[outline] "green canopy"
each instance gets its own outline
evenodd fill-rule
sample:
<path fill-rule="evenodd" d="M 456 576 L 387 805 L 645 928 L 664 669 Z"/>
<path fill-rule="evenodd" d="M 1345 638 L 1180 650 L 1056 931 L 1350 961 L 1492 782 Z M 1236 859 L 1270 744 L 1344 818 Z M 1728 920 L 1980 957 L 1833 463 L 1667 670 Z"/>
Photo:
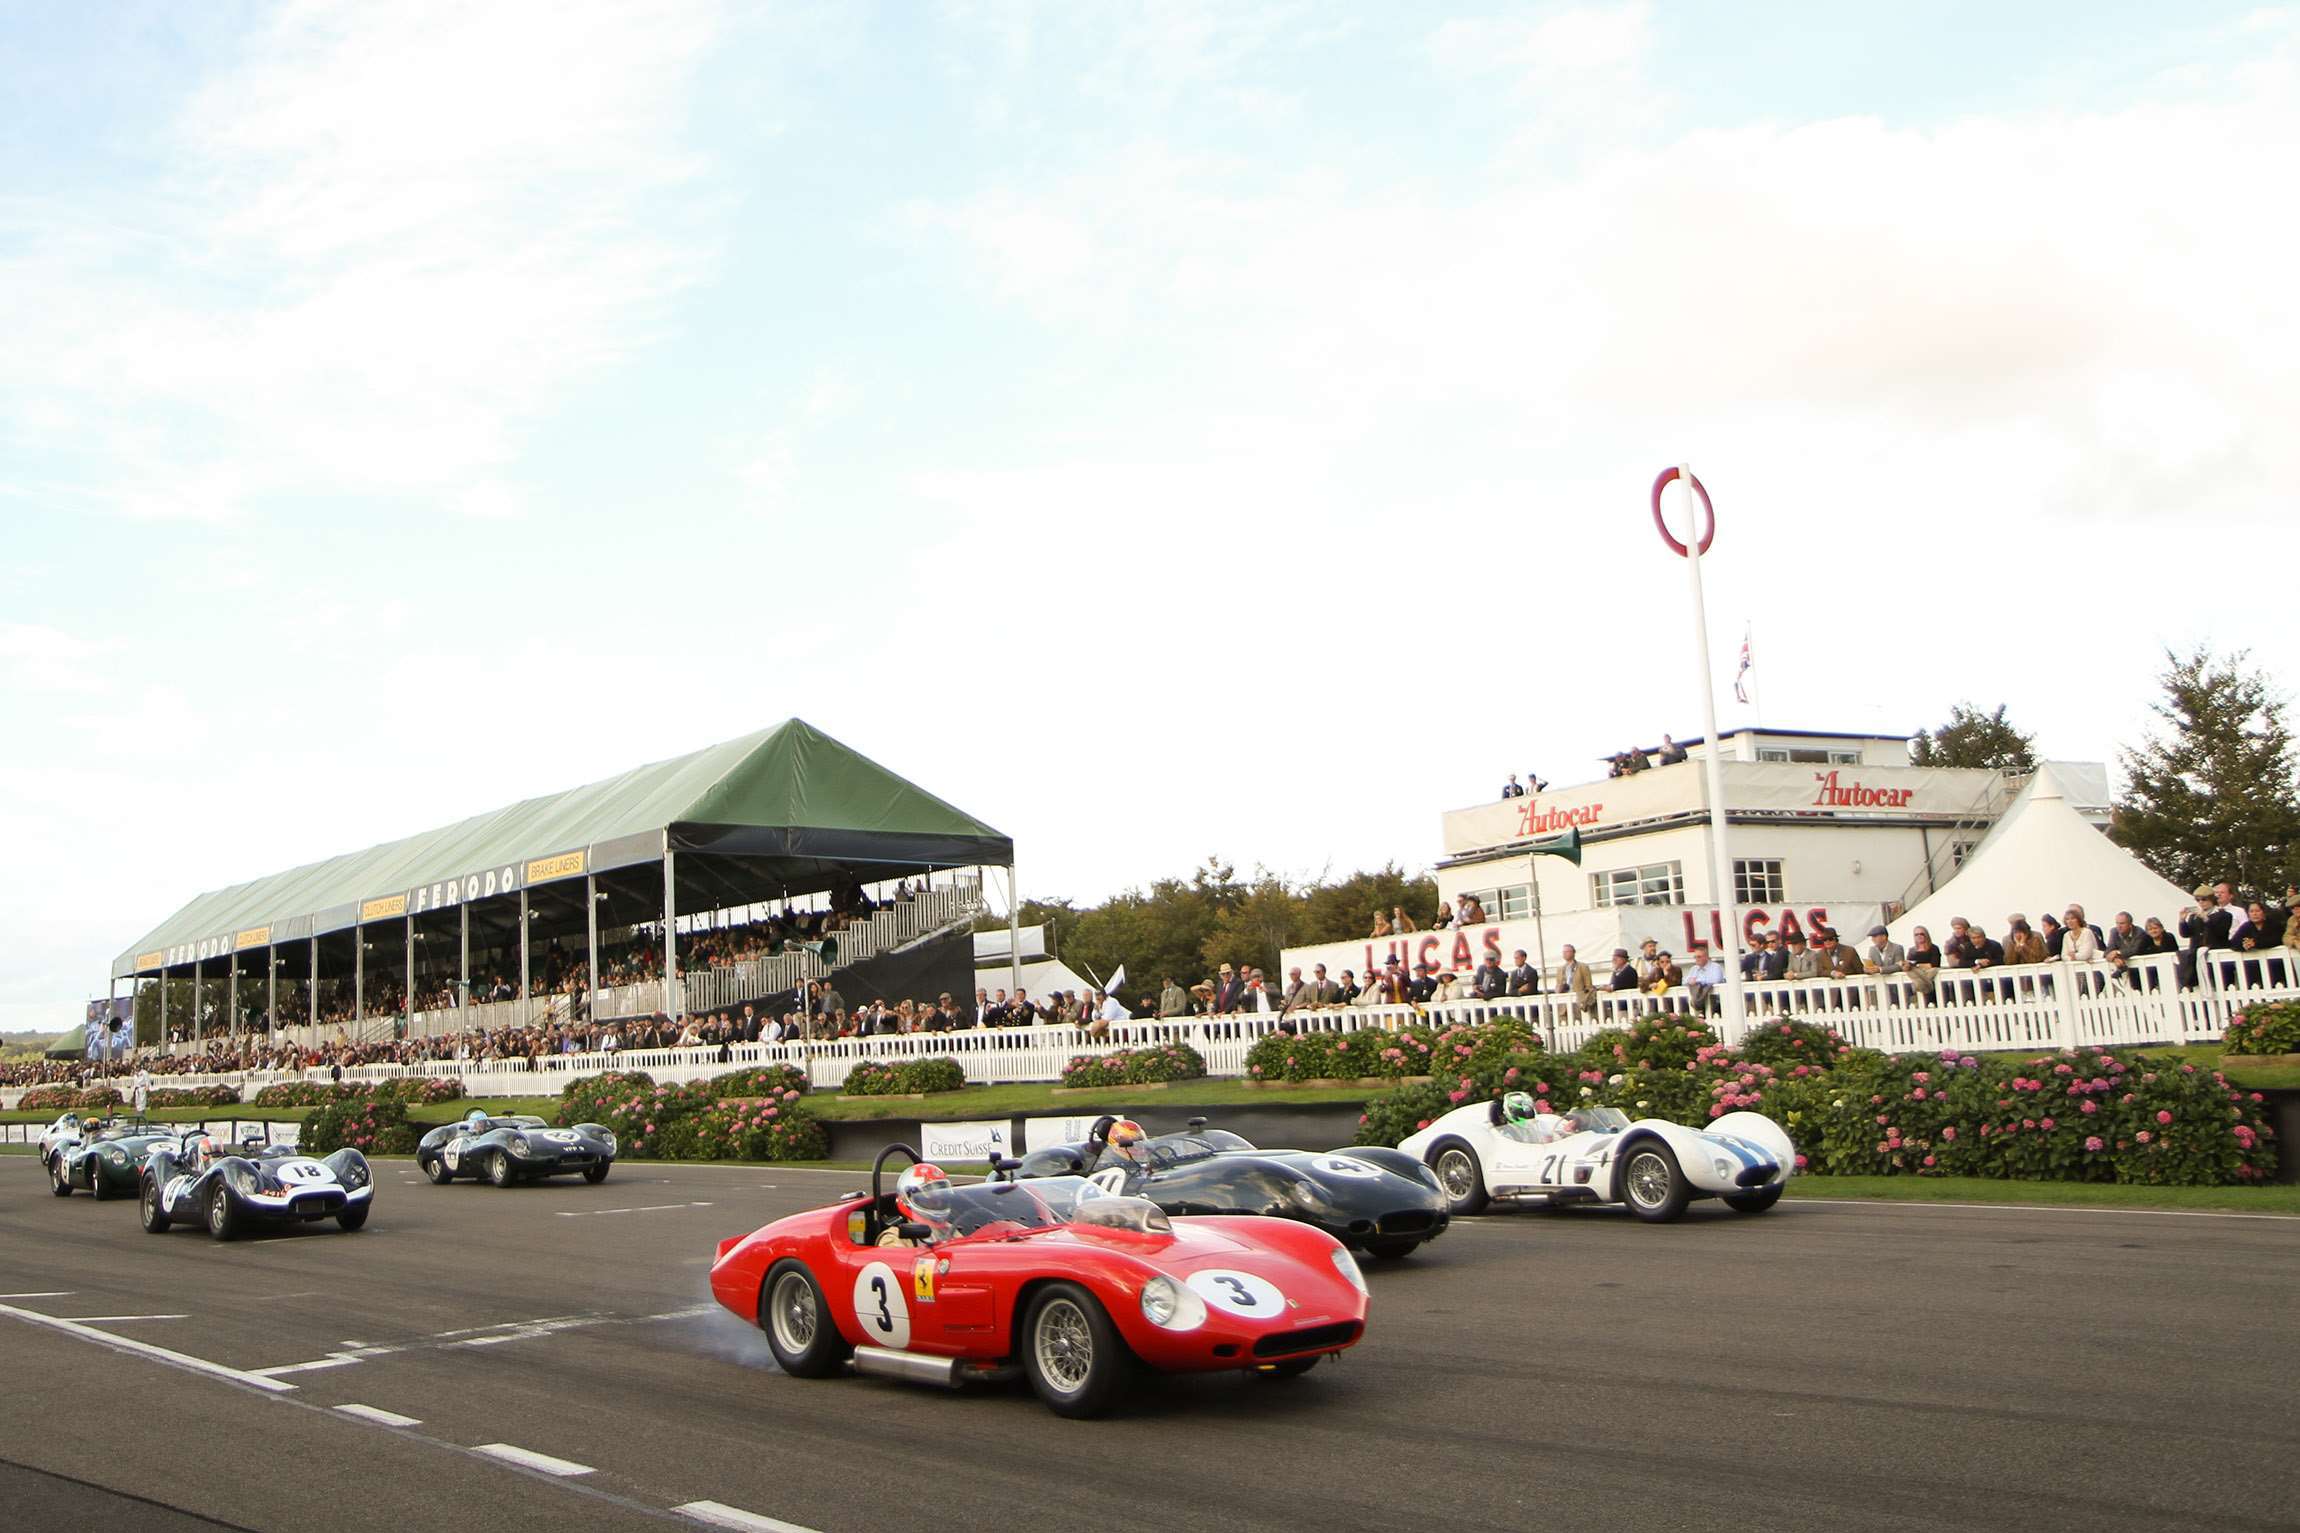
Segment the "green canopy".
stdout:
<path fill-rule="evenodd" d="M 86 1023 L 76 1026 L 50 1044 L 44 1052 L 44 1057 L 53 1060 L 78 1060 L 84 1058 L 86 1051 Z"/>
<path fill-rule="evenodd" d="M 200 895 L 139 939 L 114 965 L 115 976 L 143 973 L 382 919 L 515 892 L 530 885 L 662 860 L 665 849 L 740 862 L 752 883 L 772 879 L 791 889 L 821 889 L 844 876 L 867 882 L 938 868 L 1012 865 L 1012 839 L 794 718 L 778 726 L 553 795 L 531 799 L 445 827 Z M 721 877 L 696 884 L 699 895 L 732 891 L 740 880 Z"/>

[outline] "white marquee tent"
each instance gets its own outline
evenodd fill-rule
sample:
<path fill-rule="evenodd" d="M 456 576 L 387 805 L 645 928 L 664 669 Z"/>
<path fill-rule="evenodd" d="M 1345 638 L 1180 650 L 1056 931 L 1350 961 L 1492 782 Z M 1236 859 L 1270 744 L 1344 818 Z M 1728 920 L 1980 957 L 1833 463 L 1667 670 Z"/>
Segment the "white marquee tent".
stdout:
<path fill-rule="evenodd" d="M 2082 905 L 2090 921 L 2106 932 L 2116 911 L 2129 910 L 2136 924 L 2155 914 L 2172 928 L 2190 896 L 2113 842 L 2078 813 L 2052 763 L 2043 763 L 2010 807 L 1969 855 L 1954 877 L 1890 924 L 1891 939 L 1905 944 L 1913 927 L 1924 925 L 1937 944 L 1948 939 L 1950 917 L 1961 914 L 2001 941 L 2009 914 L 2018 912 L 2039 926 L 2043 915 L 2061 916 L 2071 902 Z"/>

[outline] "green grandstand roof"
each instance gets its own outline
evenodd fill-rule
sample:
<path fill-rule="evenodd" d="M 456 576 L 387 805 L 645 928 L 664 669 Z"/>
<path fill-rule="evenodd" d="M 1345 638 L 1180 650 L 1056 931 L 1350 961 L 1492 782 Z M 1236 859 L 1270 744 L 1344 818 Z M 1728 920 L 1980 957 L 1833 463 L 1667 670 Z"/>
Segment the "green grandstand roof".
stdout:
<path fill-rule="evenodd" d="M 865 881 L 929 867 L 1012 864 L 1011 839 L 799 720 L 556 794 L 524 801 L 441 828 L 200 895 L 138 940 L 113 966 L 119 976 L 228 954 L 235 938 L 246 948 L 341 929 L 364 919 L 398 918 L 389 902 L 404 897 L 411 912 L 569 876 L 660 860 L 663 846 L 704 855 L 762 859 L 784 868 L 853 870 Z"/>

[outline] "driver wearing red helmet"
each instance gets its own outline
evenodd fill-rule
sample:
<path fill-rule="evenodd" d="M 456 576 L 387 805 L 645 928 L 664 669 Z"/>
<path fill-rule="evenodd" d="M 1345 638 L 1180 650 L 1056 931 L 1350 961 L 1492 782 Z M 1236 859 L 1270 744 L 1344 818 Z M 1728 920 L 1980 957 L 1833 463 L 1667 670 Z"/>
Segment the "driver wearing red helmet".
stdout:
<path fill-rule="evenodd" d="M 899 1178 L 894 1196 L 896 1207 L 904 1221 L 926 1225 L 932 1231 L 925 1242 L 906 1240 L 899 1226 L 888 1226 L 877 1242 L 882 1245 L 929 1244 L 952 1234 L 953 1183 L 946 1172 L 936 1164 L 921 1162 L 908 1167 Z"/>

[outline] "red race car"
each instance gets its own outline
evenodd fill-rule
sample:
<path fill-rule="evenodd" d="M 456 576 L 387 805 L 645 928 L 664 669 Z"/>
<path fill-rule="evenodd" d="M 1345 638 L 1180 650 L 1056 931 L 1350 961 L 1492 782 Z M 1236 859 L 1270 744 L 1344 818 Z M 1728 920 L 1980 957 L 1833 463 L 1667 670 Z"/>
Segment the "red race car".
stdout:
<path fill-rule="evenodd" d="M 1048 1407 L 1065 1416 L 1092 1416 L 1110 1408 L 1136 1364 L 1163 1372 L 1256 1371 L 1290 1378 L 1356 1343 L 1363 1335 L 1368 1291 L 1353 1256 L 1333 1236 L 1296 1221 L 1262 1217 L 1174 1220 L 1145 1199 L 1116 1195 L 1074 1176 L 956 1186 L 905 1145 L 880 1153 L 870 1189 L 721 1243 L 710 1275 L 714 1296 L 733 1313 L 762 1327 L 779 1366 L 794 1376 L 819 1379 L 843 1370 L 948 1386 L 1026 1375 Z M 912 1162 L 895 1193 L 882 1188 L 887 1162 L 899 1154 Z"/>

